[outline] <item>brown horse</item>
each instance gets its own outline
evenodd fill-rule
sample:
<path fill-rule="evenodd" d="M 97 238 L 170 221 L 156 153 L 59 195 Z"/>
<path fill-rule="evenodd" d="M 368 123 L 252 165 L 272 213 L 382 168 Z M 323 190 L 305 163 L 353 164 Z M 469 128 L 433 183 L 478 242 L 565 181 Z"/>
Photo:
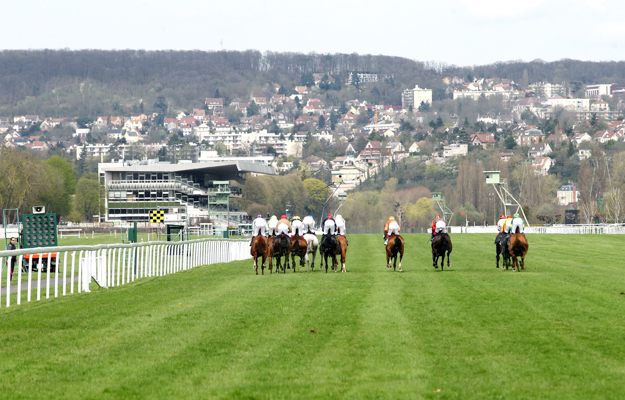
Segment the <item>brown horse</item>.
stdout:
<path fill-rule="evenodd" d="M 342 272 L 346 272 L 346 268 L 345 264 L 347 247 L 347 242 L 346 238 L 340 235 L 337 235 L 337 239 L 339 243 L 341 251 L 341 256 Z"/>
<path fill-rule="evenodd" d="M 528 249 L 528 244 L 527 240 L 525 236 L 518 231 L 520 230 L 517 226 L 517 232 L 513 234 L 510 238 L 509 248 L 509 252 L 513 262 L 513 271 L 520 271 L 521 269 L 525 270 L 524 265 L 524 258 L 527 253 Z M 521 257 L 520 266 L 519 265 L 518 257 Z"/>
<path fill-rule="evenodd" d="M 396 270 L 398 254 L 399 254 L 399 271 L 402 271 L 401 261 L 403 257 L 404 249 L 404 242 L 403 238 L 399 235 L 392 234 L 388 239 L 386 247 L 386 253 L 387 267 L 391 269 L 391 263 L 393 263 L 393 270 Z"/>
<path fill-rule="evenodd" d="M 307 244 L 306 240 L 302 237 L 298 235 L 294 235 L 291 239 L 291 245 L 290 250 L 292 262 L 293 272 L 296 272 L 296 267 L 295 258 L 296 256 L 300 257 L 300 266 L 304 267 L 305 262 L 307 255 Z"/>
<path fill-rule="evenodd" d="M 256 275 L 258 275 L 258 267 L 257 260 L 260 256 L 262 261 L 261 267 L 262 273 L 264 275 L 265 264 L 267 257 L 269 249 L 268 248 L 268 240 L 265 236 L 261 235 L 257 235 L 252 239 L 251 254 L 254 259 L 254 265 L 253 267 L 256 271 Z"/>
<path fill-rule="evenodd" d="M 433 264 L 434 268 L 438 269 L 438 259 L 442 256 L 441 265 L 441 271 L 443 270 L 445 259 L 445 255 L 447 255 L 447 265 L 450 269 L 450 254 L 452 251 L 452 243 L 450 238 L 448 234 L 440 232 L 436 234 L 432 240 L 431 244 L 432 248 Z"/>

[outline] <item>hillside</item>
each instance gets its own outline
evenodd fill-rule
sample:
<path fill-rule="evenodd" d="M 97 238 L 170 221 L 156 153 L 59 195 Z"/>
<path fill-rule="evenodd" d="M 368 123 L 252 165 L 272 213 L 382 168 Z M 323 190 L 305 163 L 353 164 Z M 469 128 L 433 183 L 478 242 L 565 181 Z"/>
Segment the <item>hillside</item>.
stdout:
<path fill-rule="evenodd" d="M 105 115 L 123 115 L 138 111 L 151 112 L 158 96 L 166 98 L 170 111 L 189 110 L 202 106 L 204 98 L 213 96 L 217 90 L 226 101 L 239 97 L 248 99 L 251 91 L 260 88 L 268 82 L 278 82 L 287 93 L 301 83 L 303 74 L 326 73 L 342 81 L 347 79 L 348 71 L 368 71 L 381 74 L 385 79 L 356 93 L 361 99 L 378 104 L 401 104 L 401 91 L 416 84 L 433 89 L 433 100 L 441 100 L 450 96 L 441 80 L 445 76 L 478 76 L 506 78 L 522 84 L 540 81 L 550 82 L 587 83 L 610 82 L 625 86 L 625 62 L 592 62 L 565 60 L 548 63 L 537 60 L 530 62 L 513 61 L 480 66 L 462 67 L 437 63 L 415 61 L 399 57 L 347 54 L 262 53 L 258 51 L 152 51 L 132 50 L 114 51 L 92 50 L 38 50 L 0 51 L 0 115 L 37 114 L 46 117 L 71 117 Z M 343 86 L 340 91 L 328 90 L 323 100 L 328 104 L 338 106 L 353 96 L 353 87 Z"/>

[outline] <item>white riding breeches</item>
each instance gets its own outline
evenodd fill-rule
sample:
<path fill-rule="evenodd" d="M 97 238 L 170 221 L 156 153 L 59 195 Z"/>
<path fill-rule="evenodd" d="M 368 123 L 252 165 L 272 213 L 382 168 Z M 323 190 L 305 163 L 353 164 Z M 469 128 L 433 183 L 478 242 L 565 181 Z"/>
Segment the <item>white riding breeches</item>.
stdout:
<path fill-rule="evenodd" d="M 334 235 L 335 233 L 335 229 L 336 227 L 334 222 L 330 220 L 327 220 L 325 223 L 324 227 L 323 234 L 330 234 Z"/>
<path fill-rule="evenodd" d="M 303 222 L 303 228 L 305 232 L 311 231 L 309 232 L 314 232 L 314 219 L 311 217 L 305 217 L 302 222 Z"/>
<path fill-rule="evenodd" d="M 387 234 L 389 238 L 392 234 L 399 235 L 399 224 L 396 222 L 391 222 L 389 225 L 388 229 L 388 233 Z"/>
<path fill-rule="evenodd" d="M 274 235 L 276 234 L 276 230 L 278 223 L 277 219 L 276 221 L 270 221 L 269 224 L 269 233 L 270 235 Z"/>
<path fill-rule="evenodd" d="M 447 233 L 446 224 L 444 221 L 438 221 L 436 224 L 436 232 L 439 233 Z"/>
<path fill-rule="evenodd" d="M 524 224 L 522 219 L 520 218 L 514 218 L 511 225 L 512 226 L 511 233 L 516 233 L 517 226 L 519 228 L 519 232 L 522 233 L 524 232 L 524 228 L 523 226 Z"/>
<path fill-rule="evenodd" d="M 298 235 L 303 237 L 304 232 L 303 227 L 303 225 L 301 221 L 296 220 L 292 222 L 292 234 L 294 235 Z"/>
<path fill-rule="evenodd" d="M 505 219 L 500 219 L 498 222 L 497 226 L 498 228 L 498 232 L 501 233 L 502 233 L 503 226 L 505 221 Z"/>
<path fill-rule="evenodd" d="M 254 222 L 254 227 L 253 232 L 254 236 L 260 235 L 258 234 L 266 235 L 267 228 L 267 224 L 265 220 L 263 219 L 256 219 Z"/>
<path fill-rule="evenodd" d="M 280 225 L 279 223 L 276 229 L 277 230 L 276 234 L 279 235 L 283 233 L 287 234 L 288 236 L 289 232 L 288 225 L 281 223 Z"/>

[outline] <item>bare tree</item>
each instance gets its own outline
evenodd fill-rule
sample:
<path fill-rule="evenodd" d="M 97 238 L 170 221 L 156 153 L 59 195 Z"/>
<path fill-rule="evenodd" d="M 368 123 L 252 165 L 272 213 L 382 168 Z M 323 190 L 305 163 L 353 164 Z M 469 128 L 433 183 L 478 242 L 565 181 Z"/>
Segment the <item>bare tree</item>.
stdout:
<path fill-rule="evenodd" d="M 604 202 L 606 219 L 610 222 L 617 224 L 619 224 L 623 222 L 625 215 L 625 197 L 623 191 L 619 188 L 613 188 L 606 193 Z"/>
<path fill-rule="evenodd" d="M 592 224 L 597 213 L 598 209 L 598 205 L 596 201 L 593 200 L 582 203 L 581 208 L 581 212 L 583 220 L 588 224 Z"/>

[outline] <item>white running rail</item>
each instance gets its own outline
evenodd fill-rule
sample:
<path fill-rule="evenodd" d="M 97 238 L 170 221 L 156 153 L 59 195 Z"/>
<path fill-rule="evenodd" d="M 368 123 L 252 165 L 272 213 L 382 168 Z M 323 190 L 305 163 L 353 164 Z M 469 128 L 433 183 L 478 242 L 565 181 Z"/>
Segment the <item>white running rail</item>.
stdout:
<path fill-rule="evenodd" d="M 18 306 L 24 298 L 29 303 L 35 295 L 38 302 L 42 296 L 46 298 L 63 296 L 74 293 L 89 292 L 93 278 L 99 286 L 107 288 L 118 286 L 140 279 L 150 277 L 159 277 L 190 269 L 198 266 L 242 260 L 251 258 L 249 247 L 249 239 L 214 239 L 210 238 L 180 242 L 155 242 L 86 246 L 70 246 L 0 251 L 0 264 L 3 268 L 0 274 L 0 287 L 7 282 L 0 295 L 0 307 L 4 306 L 2 296 L 5 296 L 4 307 L 10 307 L 12 297 Z M 11 286 L 10 259 L 14 259 L 13 279 L 17 282 L 17 286 Z"/>

